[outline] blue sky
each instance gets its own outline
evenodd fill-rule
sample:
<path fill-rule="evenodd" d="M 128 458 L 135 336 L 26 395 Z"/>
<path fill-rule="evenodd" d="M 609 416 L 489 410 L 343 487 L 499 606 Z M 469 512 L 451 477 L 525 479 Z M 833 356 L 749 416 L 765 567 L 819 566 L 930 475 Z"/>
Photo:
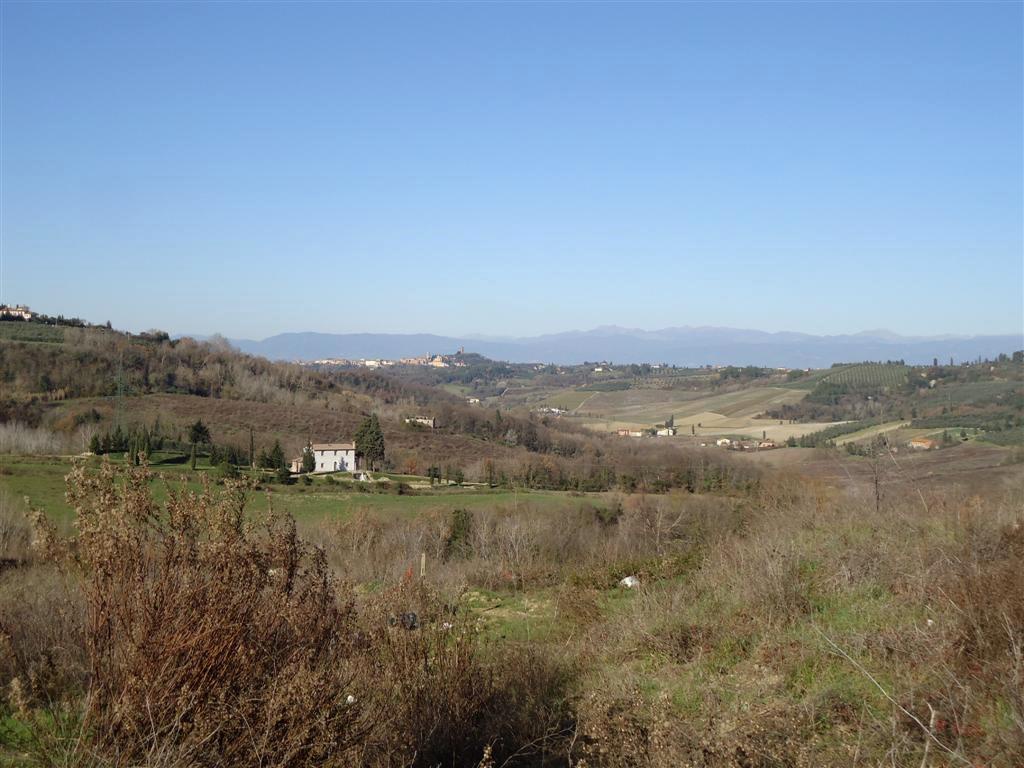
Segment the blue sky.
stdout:
<path fill-rule="evenodd" d="M 836 334 L 883 327 L 911 334 L 1015 332 L 1024 325 L 1024 49 L 1022 3 L 695 3 L 117 4 L 4 2 L 0 7 L 3 300 L 132 329 L 149 328 L 256 338 L 287 330 L 530 334 L 614 324 L 635 327 L 714 325 Z"/>

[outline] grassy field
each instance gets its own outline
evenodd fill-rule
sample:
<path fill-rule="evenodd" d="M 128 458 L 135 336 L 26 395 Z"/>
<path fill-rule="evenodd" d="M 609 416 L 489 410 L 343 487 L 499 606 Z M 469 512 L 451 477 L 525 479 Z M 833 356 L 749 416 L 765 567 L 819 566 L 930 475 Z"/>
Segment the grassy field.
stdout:
<path fill-rule="evenodd" d="M 372 484 L 332 485 L 323 477 L 315 477 L 311 486 L 300 482 L 288 486 L 273 484 L 249 493 L 249 509 L 254 512 L 266 511 L 268 504 L 292 514 L 301 522 L 314 522 L 330 518 L 343 519 L 358 511 L 388 516 L 413 516 L 436 511 L 445 512 L 456 508 L 470 510 L 490 508 L 528 508 L 553 511 L 576 509 L 587 499 L 558 492 L 496 489 L 454 486 L 418 489 L 406 494 L 379 491 Z M 1 456 L 0 461 L 0 492 L 15 500 L 25 499 L 63 525 L 70 523 L 73 511 L 64 498 L 65 478 L 72 468 L 72 458 L 51 457 Z M 177 489 L 183 486 L 193 491 L 201 490 L 204 475 L 216 483 L 218 471 L 200 461 L 194 473 L 184 464 L 154 464 L 151 468 L 157 476 L 152 483 L 157 500 L 165 501 L 168 488 Z M 428 478 L 393 475 L 392 479 L 424 484 Z M 100 459 L 92 458 L 87 461 L 88 466 L 99 467 Z"/>
<path fill-rule="evenodd" d="M 947 404 L 954 405 L 971 404 L 976 405 L 992 401 L 1011 392 L 1022 388 L 1022 383 L 1018 381 L 994 381 L 966 382 L 943 386 L 923 392 L 921 398 L 923 404 Z"/>
<path fill-rule="evenodd" d="M 539 404 L 542 407 L 558 408 L 571 411 L 577 410 L 592 398 L 599 393 L 588 391 L 583 391 L 572 389 L 560 390 L 546 398 Z"/>
<path fill-rule="evenodd" d="M 693 418 L 705 413 L 712 413 L 720 416 L 744 419 L 752 418 L 769 408 L 798 401 L 803 398 L 803 393 L 776 387 L 754 387 L 726 393 L 713 393 L 673 390 L 643 389 L 597 393 L 578 411 L 583 415 L 648 426 L 661 421 L 674 413 L 677 423 L 697 423 Z"/>
<path fill-rule="evenodd" d="M 878 435 L 889 433 L 897 430 L 908 425 L 908 421 L 889 421 L 881 424 L 877 424 L 843 436 L 835 440 L 836 445 L 843 445 L 850 442 L 856 442 L 872 438 Z"/>
<path fill-rule="evenodd" d="M 797 436 L 822 429 L 829 423 L 780 424 L 776 421 L 758 418 L 765 410 L 798 402 L 806 396 L 806 392 L 798 389 L 763 386 L 722 393 L 676 389 L 634 389 L 610 392 L 589 392 L 571 391 L 550 396 L 545 403 L 554 407 L 569 407 L 576 422 L 596 431 L 607 432 L 625 428 L 648 428 L 673 416 L 681 437 L 696 436 L 736 435 L 784 440 L 790 436 Z"/>
<path fill-rule="evenodd" d="M 44 325 L 37 323 L 29 323 L 17 321 L 0 321 L 0 339 L 13 341 L 28 342 L 62 343 L 64 339 L 64 331 L 62 327 Z"/>
<path fill-rule="evenodd" d="M 1009 452 L 992 446 L 961 444 L 926 454 L 903 454 L 883 468 L 881 506 L 874 500 L 870 460 L 817 449 L 785 449 L 752 455 L 768 464 L 790 456 L 802 459 L 800 478 L 781 475 L 748 498 L 679 494 L 619 496 L 614 524 L 593 509 L 574 509 L 594 497 L 450 488 L 411 496 L 340 491 L 320 477 L 310 486 L 271 486 L 274 504 L 295 514 L 302 534 L 318 545 L 357 608 L 359 638 L 442 639 L 459 620 L 478 634 L 479 657 L 461 656 L 458 665 L 432 664 L 432 646 L 409 646 L 412 663 L 393 674 L 401 684 L 380 699 L 397 699 L 412 690 L 442 690 L 460 705 L 451 707 L 455 730 L 463 733 L 468 705 L 458 698 L 490 679 L 477 665 L 492 659 L 513 664 L 512 679 L 528 681 L 487 701 L 541 701 L 570 709 L 574 729 L 556 746 L 580 759 L 548 765 L 634 765 L 636 756 L 650 753 L 652 768 L 686 765 L 679 755 L 707 754 L 705 765 L 852 765 L 850 744 L 868 756 L 860 764 L 929 765 L 919 732 L 893 714 L 889 690 L 916 713 L 927 703 L 943 713 L 960 704 L 953 682 L 971 686 L 968 740 L 938 729 L 939 737 L 967 756 L 958 764 L 1014 767 L 1014 704 L 1004 685 L 1013 671 L 1005 627 L 1020 616 L 1015 546 L 1023 465 L 1002 462 Z M 41 506 L 58 505 L 70 459 L 0 456 L 0 489 L 30 493 Z M 40 621 L 23 606 L 54 598 L 30 590 L 44 574 L 29 567 L 7 571 L 7 591 L 0 590 L 0 610 Z M 964 660 L 961 628 L 971 627 L 961 604 L 997 617 L 984 629 L 999 646 Z M 360 661 L 352 695 L 361 702 L 380 690 L 394 657 L 385 654 Z M 29 765 L 17 757 L 26 750 L 18 711 L 0 723 L 0 764 Z M 380 626 L 395 610 L 416 612 L 423 623 L 417 633 Z M 546 663 L 565 676 L 565 687 L 545 689 L 530 676 Z M 168 477 L 198 489 L 197 475 L 181 463 L 156 465 Z M 135 572 L 127 583 L 159 608 L 160 578 L 138 584 Z M 409 678 L 420 670 L 467 676 L 460 684 L 444 688 L 445 677 Z M 14 634 L 21 656 L 39 654 L 35 637 Z M 477 765 L 482 745 L 466 760 L 439 760 L 428 765 Z M 430 697 L 420 705 L 428 718 L 447 704 Z M 779 755 L 776 761 L 735 762 L 733 755 Z M 637 589 L 616 586 L 623 575 L 637 575 Z M 188 641 L 199 649 L 211 645 L 199 630 Z M 43 613 L 54 624 L 70 613 L 50 609 Z M 265 497 L 254 493 L 252 508 L 264 508 Z M 533 738 L 525 737 L 505 748 L 510 753 Z M 464 519 L 452 513 L 455 508 L 472 510 Z M 205 603 L 199 615 L 219 615 Z M 977 487 L 986 494 L 966 500 Z"/>

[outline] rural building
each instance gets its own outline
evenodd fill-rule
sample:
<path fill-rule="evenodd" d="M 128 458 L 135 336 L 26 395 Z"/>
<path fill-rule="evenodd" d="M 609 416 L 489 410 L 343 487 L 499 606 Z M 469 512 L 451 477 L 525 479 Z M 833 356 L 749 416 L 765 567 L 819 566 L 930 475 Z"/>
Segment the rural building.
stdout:
<path fill-rule="evenodd" d="M 728 438 L 721 438 L 716 441 L 716 445 L 720 447 L 729 447 L 733 442 Z"/>
<path fill-rule="evenodd" d="M 911 439 L 908 443 L 908 447 L 915 450 L 930 450 L 937 449 L 940 445 L 937 441 L 927 438 L 921 437 Z"/>
<path fill-rule="evenodd" d="M 474 397 L 471 397 L 467 398 L 467 403 L 471 405 L 477 405 L 481 403 L 480 398 Z"/>
<path fill-rule="evenodd" d="M 758 443 L 758 449 L 773 449 L 777 447 L 776 443 L 771 440 L 763 440 Z"/>
<path fill-rule="evenodd" d="M 432 417 L 414 416 L 416 417 L 407 417 L 403 419 L 406 424 L 412 424 L 425 426 L 433 430 L 436 426 L 436 420 Z"/>
<path fill-rule="evenodd" d="M 0 306 L 0 319 L 17 319 L 29 321 L 33 319 L 34 315 L 26 305 L 22 305 L 10 306 L 5 304 Z"/>
<path fill-rule="evenodd" d="M 311 444 L 307 447 L 313 452 L 315 462 L 314 473 L 323 473 L 339 471 L 355 471 L 358 467 L 358 460 L 356 456 L 355 443 L 325 443 L 323 444 Z M 302 471 L 302 455 L 292 459 L 290 469 L 294 474 Z"/>
<path fill-rule="evenodd" d="M 568 413 L 567 409 L 563 409 L 556 407 L 542 407 L 536 410 L 540 413 L 545 413 L 552 414 L 558 416 L 563 415 Z"/>
<path fill-rule="evenodd" d="M 626 428 L 617 430 L 617 435 L 621 436 L 639 438 L 643 436 L 643 430 L 631 429 Z"/>
<path fill-rule="evenodd" d="M 677 433 L 677 428 L 673 427 L 661 427 L 656 430 L 657 436 L 675 436 Z"/>
<path fill-rule="evenodd" d="M 358 467 L 355 445 L 354 443 L 336 443 L 314 444 L 311 447 L 316 464 L 315 472 L 348 471 L 355 471 Z"/>

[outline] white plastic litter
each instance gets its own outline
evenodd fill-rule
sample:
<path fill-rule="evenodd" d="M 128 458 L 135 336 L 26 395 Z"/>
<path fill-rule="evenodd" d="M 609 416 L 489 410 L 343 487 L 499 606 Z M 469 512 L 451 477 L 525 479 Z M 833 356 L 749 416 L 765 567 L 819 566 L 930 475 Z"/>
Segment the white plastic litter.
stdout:
<path fill-rule="evenodd" d="M 631 575 L 621 579 L 618 586 L 629 589 L 634 589 L 640 587 L 640 581 L 638 577 Z"/>

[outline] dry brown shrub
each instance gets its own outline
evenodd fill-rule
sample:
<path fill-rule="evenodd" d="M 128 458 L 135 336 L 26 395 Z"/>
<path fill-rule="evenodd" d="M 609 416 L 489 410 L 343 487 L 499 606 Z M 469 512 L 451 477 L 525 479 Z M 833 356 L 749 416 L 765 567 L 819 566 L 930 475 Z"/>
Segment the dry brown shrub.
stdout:
<path fill-rule="evenodd" d="M 31 528 L 23 508 L 16 504 L 6 491 L 0 491 L 0 571 L 10 567 L 15 567 L 21 564 L 28 558 L 31 540 Z"/>
<path fill-rule="evenodd" d="M 517 647 L 498 648 L 482 642 L 472 619 L 465 617 L 421 583 L 408 581 L 378 595 L 362 613 L 366 652 L 360 680 L 370 707 L 386 710 L 388 715 L 364 740 L 357 763 L 374 766 L 404 766 L 475 765 L 487 747 L 499 765 L 557 765 L 573 723 L 566 698 L 571 668 L 550 657 Z M 409 615 L 415 614 L 415 627 Z"/>
<path fill-rule="evenodd" d="M 243 488 L 234 484 L 222 495 L 171 490 L 165 510 L 155 504 L 146 470 L 116 473 L 108 464 L 92 477 L 79 466 L 69 476 L 68 499 L 76 509 L 78 536 L 62 541 L 39 519 L 50 554 L 80 577 L 86 606 L 85 635 L 90 683 L 84 727 L 90 741 L 114 766 L 138 763 L 157 751 L 204 764 L 281 766 L 336 762 L 351 748 L 367 725 L 363 710 L 346 702 L 353 674 L 349 661 L 353 622 L 350 602 L 338 603 L 336 586 L 322 555 L 297 539 L 293 520 L 271 513 L 256 524 L 245 521 Z"/>
<path fill-rule="evenodd" d="M 948 738 L 970 745 L 977 753 L 989 755 L 993 765 L 1024 755 L 1024 524 L 1015 522 L 995 530 L 980 531 L 973 525 L 968 527 L 961 549 L 952 560 L 948 577 L 934 586 L 937 597 L 951 602 L 958 618 L 952 637 L 953 656 L 940 700 L 944 703 L 943 722 Z M 986 707 L 1001 711 L 1009 727 L 992 729 L 985 726 Z"/>
<path fill-rule="evenodd" d="M 87 658 L 84 649 L 85 610 L 79 595 L 53 567 L 37 565 L 12 569 L 3 574 L 0 584 L 0 686 L 9 698 L 18 698 L 22 704 L 52 705 L 82 693 L 86 685 Z M 17 696 L 11 697 L 12 690 L 17 690 Z"/>
<path fill-rule="evenodd" d="M 601 608 L 598 601 L 599 592 L 593 589 L 589 589 L 573 585 L 565 585 L 557 591 L 555 601 L 556 617 L 559 622 L 578 627 L 586 627 L 596 622 L 601 616 Z"/>
<path fill-rule="evenodd" d="M 766 627 L 782 626 L 809 612 L 808 583 L 802 568 L 802 550 L 787 533 L 764 532 L 749 539 L 733 539 L 710 552 L 696 578 L 698 585 L 709 591 L 725 592 L 759 617 Z"/>
<path fill-rule="evenodd" d="M 165 507 L 155 504 L 146 469 L 116 471 L 107 464 L 94 476 L 77 467 L 69 477 L 68 499 L 76 508 L 78 535 L 63 540 L 39 514 L 39 549 L 58 564 L 82 597 L 80 635 L 68 641 L 34 628 L 31 615 L 9 611 L 34 584 L 0 599 L 0 616 L 13 627 L 8 646 L 23 653 L 33 642 L 50 654 L 65 643 L 80 651 L 80 679 L 49 681 L 36 657 L 4 659 L 7 680 L 19 674 L 18 699 L 24 705 L 26 680 L 45 694 L 47 684 L 63 695 L 63 702 L 35 715 L 26 709 L 25 722 L 34 726 L 36 751 L 42 764 L 277 766 L 326 765 L 411 766 L 474 765 L 486 755 L 504 765 L 547 765 L 561 760 L 572 723 L 568 695 L 572 666 L 554 657 L 515 647 L 498 648 L 483 641 L 475 621 L 412 577 L 366 599 L 359 610 L 332 576 L 323 553 L 298 539 L 293 519 L 272 513 L 255 522 L 244 514 L 245 488 L 229 484 L 224 492 L 169 490 Z M 353 543 L 375 539 L 374 526 L 364 521 L 347 530 Z"/>
<path fill-rule="evenodd" d="M 802 713 L 780 707 L 751 712 L 742 717 L 719 720 L 712 716 L 681 720 L 664 697 L 647 699 L 634 689 L 623 696 L 601 691 L 592 693 L 581 702 L 578 736 L 573 752 L 577 764 L 605 768 L 676 768 L 683 765 L 692 768 L 776 768 L 784 766 L 807 768 L 843 764 L 839 754 L 827 756 L 811 742 L 809 731 L 812 725 Z"/>

